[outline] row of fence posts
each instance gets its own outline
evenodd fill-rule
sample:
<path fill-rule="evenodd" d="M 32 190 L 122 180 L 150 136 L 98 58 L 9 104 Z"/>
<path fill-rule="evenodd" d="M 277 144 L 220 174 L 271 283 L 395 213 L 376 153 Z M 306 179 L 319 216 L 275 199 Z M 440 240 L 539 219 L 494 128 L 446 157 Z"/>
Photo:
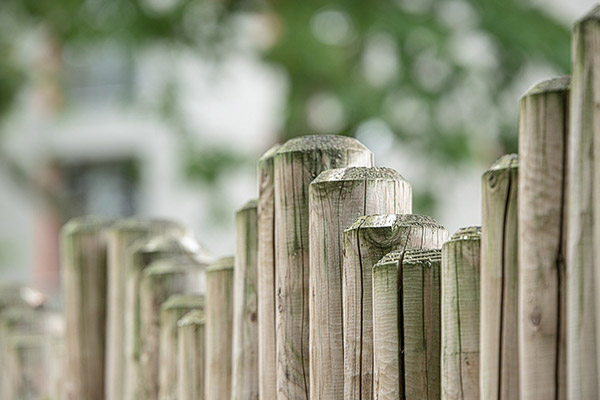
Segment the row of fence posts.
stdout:
<path fill-rule="evenodd" d="M 64 333 L 57 314 L 43 308 L 43 296 L 29 288 L 0 286 L 0 354 L 2 399 L 273 399 L 595 399 L 599 397 L 600 287 L 600 191 L 600 140 L 596 140 L 600 112 L 596 111 L 600 88 L 600 7 L 575 24 L 573 43 L 573 75 L 537 84 L 520 99 L 519 154 L 502 156 L 482 177 L 482 227 L 465 227 L 451 235 L 431 217 L 412 214 L 412 187 L 397 171 L 374 166 L 373 154 L 355 139 L 338 136 L 304 136 L 273 147 L 258 161 L 258 201 L 250 201 L 235 214 L 235 256 L 213 261 L 183 226 L 167 221 L 139 220 L 110 221 L 86 216 L 68 222 L 62 230 L 62 273 Z"/>

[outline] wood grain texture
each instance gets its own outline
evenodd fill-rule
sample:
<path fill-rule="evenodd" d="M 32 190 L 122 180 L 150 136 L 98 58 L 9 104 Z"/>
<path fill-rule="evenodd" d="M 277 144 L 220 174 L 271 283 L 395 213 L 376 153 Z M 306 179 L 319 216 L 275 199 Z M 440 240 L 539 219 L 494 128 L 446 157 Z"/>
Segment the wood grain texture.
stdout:
<path fill-rule="evenodd" d="M 426 250 L 393 251 L 382 258 L 373 268 L 373 330 L 374 352 L 374 398 L 379 400 L 390 399 L 440 399 L 440 336 L 441 332 L 440 287 L 440 273 L 441 253 L 440 249 Z"/>
<path fill-rule="evenodd" d="M 550 79 L 535 86 L 523 96 L 520 103 L 519 126 L 519 175 L 518 202 L 519 250 L 518 254 L 519 270 L 519 350 L 520 394 L 523 399 L 566 400 L 566 286 L 565 271 L 566 227 L 564 223 L 566 215 L 566 155 L 568 140 L 569 77 Z"/>
<path fill-rule="evenodd" d="M 441 358 L 441 399 L 446 400 L 480 400 L 479 376 L 480 328 L 480 268 L 481 246 L 481 228 L 476 226 L 459 229 L 442 248 L 441 291 L 442 295 L 441 304 L 442 315 Z"/>
<path fill-rule="evenodd" d="M 411 214 L 406 215 L 377 215 L 361 217 L 348 229 L 344 232 L 343 263 L 343 306 L 344 360 L 344 398 L 373 399 L 373 337 L 372 268 L 384 255 L 394 250 L 423 249 L 439 249 L 447 239 L 448 232 L 431 217 Z"/>
<path fill-rule="evenodd" d="M 567 179 L 567 259 L 567 387 L 569 399 L 597 399 L 600 395 L 600 364 L 598 360 L 600 356 L 599 298 L 600 262 L 600 210 L 600 170 L 598 166 L 600 141 L 596 138 L 599 124 L 598 104 L 600 100 L 600 82 L 598 53 L 600 55 L 600 7 L 596 7 L 574 25 L 572 40 L 572 79 L 571 83 Z"/>
<path fill-rule="evenodd" d="M 327 169 L 354 166 L 373 166 L 373 154 L 355 139 L 341 136 L 319 135 L 306 136 L 290 140 L 280 147 L 274 157 L 275 245 L 277 265 L 276 284 L 276 319 L 277 397 L 286 400 L 306 400 L 309 396 L 309 285 L 308 194 L 309 184 L 318 174 Z"/>
<path fill-rule="evenodd" d="M 238 210 L 235 217 L 236 231 L 236 241 L 233 302 L 232 367 L 232 400 L 255 400 L 259 399 L 258 378 L 258 358 L 257 293 L 257 253 L 258 249 L 257 200 L 251 200 Z"/>
<path fill-rule="evenodd" d="M 178 322 L 184 315 L 193 310 L 203 310 L 205 302 L 203 295 L 181 295 L 177 294 L 169 297 L 161 306 L 160 314 L 159 375 L 159 400 L 178 400 L 178 358 L 179 354 L 178 345 Z"/>
<path fill-rule="evenodd" d="M 233 293 L 234 257 L 226 257 L 219 260 L 207 269 L 206 273 L 207 285 L 207 293 L 205 314 L 206 322 L 206 399 L 229 399 L 231 395 L 233 315 Z"/>
<path fill-rule="evenodd" d="M 106 232 L 111 222 L 107 220 L 88 217 L 83 217 L 70 220 L 61 230 L 61 266 L 63 309 L 65 324 L 65 342 L 70 344 L 65 347 L 63 370 L 64 389 L 65 400 L 77 399 L 104 400 L 104 385 L 106 322 L 107 247 Z"/>
<path fill-rule="evenodd" d="M 518 329 L 518 229 L 517 222 L 518 203 L 518 159 L 516 155 L 505 155 L 498 160 L 482 176 L 482 201 L 481 278 L 480 363 L 481 397 L 487 399 L 504 399 L 517 400 L 519 396 Z"/>
<path fill-rule="evenodd" d="M 310 327 L 310 399 L 330 399 L 343 398 L 344 384 L 344 374 L 342 306 L 342 266 L 343 232 L 360 216 L 372 214 L 403 214 L 410 213 L 412 208 L 412 196 L 410 184 L 396 171 L 386 168 L 364 167 L 351 167 L 323 171 L 309 186 L 309 235 L 310 271 L 309 282 L 310 298 L 309 305 Z"/>
<path fill-rule="evenodd" d="M 205 342 L 205 315 L 203 311 L 195 310 L 186 314 L 178 323 L 178 374 L 179 400 L 203 400 L 205 392 L 205 362 L 206 357 Z"/>
<path fill-rule="evenodd" d="M 277 395 L 276 376 L 275 300 L 275 276 L 276 270 L 274 233 L 275 235 L 274 180 L 274 167 L 273 158 L 280 145 L 277 144 L 268 150 L 258 161 L 258 176 L 259 192 L 257 213 L 258 217 L 258 252 L 257 257 L 258 261 L 258 342 L 259 354 L 258 358 L 259 378 L 259 397 L 263 400 L 275 400 Z"/>
<path fill-rule="evenodd" d="M 125 347 L 125 315 L 123 311 L 125 306 L 127 272 L 131 267 L 132 259 L 128 250 L 131 245 L 138 240 L 165 233 L 184 234 L 184 229 L 178 224 L 168 221 L 129 219 L 117 222 L 111 226 L 108 232 L 108 281 L 107 296 L 108 300 L 107 307 L 107 334 L 105 368 L 105 395 L 107 400 L 123 400 L 125 395 L 126 368 Z"/>
<path fill-rule="evenodd" d="M 141 364 L 138 387 L 138 393 L 142 393 L 140 397 L 146 400 L 157 400 L 159 393 L 160 318 L 160 307 L 171 295 L 184 293 L 199 294 L 203 292 L 204 282 L 205 265 L 199 262 L 193 257 L 188 255 L 181 256 L 155 261 L 143 271 L 140 286 L 140 332 L 144 332 L 140 337 L 141 343 L 140 366 Z"/>

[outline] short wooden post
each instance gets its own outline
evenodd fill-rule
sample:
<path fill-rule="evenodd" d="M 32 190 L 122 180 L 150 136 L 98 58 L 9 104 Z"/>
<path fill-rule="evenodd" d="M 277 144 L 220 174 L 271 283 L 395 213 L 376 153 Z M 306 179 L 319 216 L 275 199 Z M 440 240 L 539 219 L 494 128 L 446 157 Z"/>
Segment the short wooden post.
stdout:
<path fill-rule="evenodd" d="M 141 398 L 141 388 L 139 384 L 139 380 L 141 365 L 140 360 L 142 335 L 140 329 L 140 286 L 143 270 L 156 261 L 181 256 L 189 255 L 205 266 L 210 263 L 208 254 L 204 251 L 193 237 L 167 234 L 155 236 L 135 242 L 128 249 L 131 259 L 126 276 L 125 304 L 124 308 L 125 318 L 125 338 L 126 364 L 125 369 L 127 376 L 125 383 L 125 399 L 134 400 Z"/>
<path fill-rule="evenodd" d="M 460 228 L 442 248 L 441 294 L 442 327 L 441 346 L 441 399 L 446 400 L 480 400 L 479 377 L 479 364 L 480 342 L 479 338 L 480 320 L 480 264 L 481 242 L 481 228 L 477 226 Z"/>
<path fill-rule="evenodd" d="M 355 139 L 341 136 L 306 136 L 290 140 L 280 147 L 274 157 L 275 228 L 275 245 L 277 265 L 276 284 L 276 302 L 277 388 L 278 396 L 291 400 L 306 400 L 309 396 L 309 259 L 308 193 L 309 185 L 318 174 L 327 169 L 354 166 L 373 166 L 373 154 Z"/>
<path fill-rule="evenodd" d="M 369 400 L 373 398 L 373 337 L 372 268 L 384 255 L 394 250 L 423 249 L 433 249 L 440 248 L 448 235 L 447 231 L 433 219 L 426 216 L 409 214 L 405 215 L 377 215 L 361 217 L 348 229 L 344 232 L 343 263 L 343 305 L 344 359 L 345 374 L 344 379 L 344 398 Z"/>
<path fill-rule="evenodd" d="M 184 315 L 193 310 L 198 310 L 202 311 L 205 303 L 203 295 L 172 295 L 167 301 L 162 304 L 160 314 L 160 342 L 159 346 L 160 350 L 159 361 L 159 399 L 164 400 L 174 400 L 178 399 L 178 358 L 179 353 L 178 346 L 178 322 Z"/>
<path fill-rule="evenodd" d="M 125 332 L 125 315 L 123 311 L 125 305 L 127 272 L 132 261 L 128 247 L 138 240 L 165 233 L 184 233 L 183 228 L 173 222 L 130 219 L 117 222 L 108 230 L 108 250 L 107 325 L 107 334 L 105 368 L 105 395 L 107 400 L 123 400 L 125 396 L 126 367 Z"/>
<path fill-rule="evenodd" d="M 207 286 L 206 309 L 205 313 L 206 321 L 206 399 L 229 399 L 231 395 L 232 355 L 233 305 L 233 291 L 234 257 L 226 257 L 219 260 L 207 269 L 206 274 Z"/>
<path fill-rule="evenodd" d="M 232 367 L 232 379 L 231 383 L 232 391 L 231 400 L 258 399 L 258 353 L 257 298 L 257 243 L 258 239 L 257 224 L 257 200 L 251 200 L 237 211 L 235 220 L 236 228 L 236 241 L 233 302 Z"/>
<path fill-rule="evenodd" d="M 566 399 L 566 292 L 565 265 L 566 227 L 564 223 L 566 215 L 566 154 L 568 135 L 569 77 L 548 80 L 536 85 L 523 96 L 520 103 L 519 126 L 519 191 L 518 201 L 519 251 L 518 255 L 519 271 L 519 346 L 520 394 L 522 399 Z"/>
<path fill-rule="evenodd" d="M 0 312 L 7 308 L 20 307 L 34 309 L 42 308 L 46 302 L 46 297 L 42 293 L 35 289 L 21 284 L 0 282 Z"/>
<path fill-rule="evenodd" d="M 194 310 L 186 314 L 178 323 L 178 374 L 179 400 L 203 400 L 205 392 L 205 321 L 204 312 L 199 310 Z"/>
<path fill-rule="evenodd" d="M 310 184 L 309 195 L 310 297 L 309 305 L 310 325 L 310 397 L 317 399 L 344 398 L 344 371 L 342 307 L 342 266 L 343 232 L 360 216 L 371 214 L 405 214 L 411 212 L 412 196 L 410 184 L 404 180 L 398 172 L 388 168 L 362 167 L 351 167 L 324 171 Z"/>
<path fill-rule="evenodd" d="M 517 222 L 518 174 L 518 159 L 516 155 L 505 155 L 498 160 L 482 176 L 482 201 L 481 278 L 480 376 L 481 382 L 481 397 L 487 399 L 502 399 L 517 400 L 519 396 L 518 331 L 518 234 Z"/>
<path fill-rule="evenodd" d="M 63 307 L 65 326 L 65 342 L 69 344 L 65 347 L 63 371 L 65 399 L 77 399 L 104 400 L 104 384 L 106 325 L 107 246 L 106 239 L 106 231 L 110 224 L 107 220 L 88 217 L 71 219 L 61 230 L 61 259 Z"/>
<path fill-rule="evenodd" d="M 189 255 L 178 257 L 155 261 L 143 271 L 140 286 L 140 328 L 141 336 L 140 373 L 138 391 L 145 400 L 158 400 L 159 389 L 160 319 L 160 307 L 171 295 L 186 293 L 201 293 L 203 288 L 201 284 L 205 266 Z"/>
<path fill-rule="evenodd" d="M 570 95 L 567 182 L 567 236 L 566 247 L 567 285 L 566 289 L 567 305 L 566 315 L 567 321 L 567 398 L 588 400 L 600 398 L 600 337 L 600 305 L 598 301 L 600 297 L 599 283 L 600 277 L 600 165 L 600 142 L 598 138 L 599 114 L 597 107 L 599 96 L 598 85 L 600 80 L 598 55 L 600 51 L 598 40 L 600 33 L 600 7 L 596 7 L 574 24 L 572 40 L 572 77 Z"/>
<path fill-rule="evenodd" d="M 382 400 L 403 398 L 412 399 L 440 399 L 440 336 L 441 332 L 440 287 L 440 274 L 441 252 L 438 248 L 433 250 L 419 250 L 395 251 L 387 254 L 373 268 L 373 329 L 374 351 L 374 398 Z"/>
<path fill-rule="evenodd" d="M 259 193 L 257 213 L 258 217 L 258 252 L 257 257 L 258 261 L 258 332 L 259 352 L 258 356 L 259 376 L 259 398 L 263 400 L 276 400 L 277 391 L 276 386 L 276 348 L 275 325 L 275 275 L 276 271 L 274 234 L 275 228 L 274 189 L 274 171 L 273 158 L 280 145 L 275 145 L 264 154 L 258 161 L 258 173 Z"/>

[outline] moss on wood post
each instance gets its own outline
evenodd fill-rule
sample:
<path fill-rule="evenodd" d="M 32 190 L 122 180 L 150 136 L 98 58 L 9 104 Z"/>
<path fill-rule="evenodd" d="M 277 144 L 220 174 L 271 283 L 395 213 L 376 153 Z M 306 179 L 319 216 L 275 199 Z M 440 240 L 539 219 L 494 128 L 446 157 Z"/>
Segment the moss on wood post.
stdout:
<path fill-rule="evenodd" d="M 232 400 L 258 399 L 258 353 L 257 298 L 257 234 L 257 200 L 251 200 L 238 211 L 235 218 L 236 232 L 236 249 L 235 253 L 233 319 L 232 350 Z"/>
<path fill-rule="evenodd" d="M 205 361 L 206 357 L 205 344 L 205 315 L 203 311 L 197 310 L 188 312 L 178 323 L 178 376 L 179 400 L 203 400 L 205 392 Z"/>
<path fill-rule="evenodd" d="M 226 257 L 219 260 L 207 269 L 206 273 L 207 285 L 207 296 L 205 316 L 206 320 L 206 399 L 227 399 L 231 398 L 232 352 L 233 312 L 233 291 L 234 257 Z"/>
<path fill-rule="evenodd" d="M 517 218 L 518 206 L 518 158 L 515 154 L 502 156 L 482 175 L 482 202 L 481 279 L 480 377 L 481 381 L 482 398 L 499 400 L 504 399 L 517 400 L 519 396 L 518 329 L 518 222 Z"/>
<path fill-rule="evenodd" d="M 318 399 L 333 398 L 343 398 L 344 384 L 344 372 L 342 306 L 342 265 L 343 233 L 358 217 L 371 214 L 403 214 L 410 213 L 412 208 L 412 196 L 410 184 L 397 172 L 388 168 L 362 167 L 350 167 L 323 171 L 309 186 L 309 222 L 310 270 L 309 282 L 310 348 L 310 397 Z"/>
<path fill-rule="evenodd" d="M 426 250 L 393 251 L 382 258 L 373 268 L 373 308 L 374 374 L 374 398 L 382 400 L 402 398 L 415 399 L 440 399 L 440 322 L 441 318 L 440 303 L 440 273 L 441 253 L 440 249 Z"/>
<path fill-rule="evenodd" d="M 77 399 L 104 400 L 104 388 L 106 323 L 107 249 L 106 232 L 111 222 L 107 220 L 89 217 L 71 219 L 61 230 L 61 264 L 63 307 L 65 326 L 65 342 L 69 344 L 64 350 L 63 378 L 66 399 Z"/>
<path fill-rule="evenodd" d="M 520 103 L 519 126 L 519 175 L 518 202 L 519 250 L 518 254 L 519 270 L 519 346 L 520 394 L 523 399 L 555 400 L 566 399 L 566 291 L 565 268 L 566 227 L 564 223 L 566 215 L 566 155 L 568 136 L 569 76 L 543 82 L 535 86 L 523 96 Z"/>
<path fill-rule="evenodd" d="M 127 273 L 132 262 L 132 258 L 129 252 L 129 247 L 138 240 L 165 233 L 183 234 L 185 230 L 177 224 L 169 221 L 157 221 L 149 220 L 130 219 L 117 222 L 108 230 L 108 274 L 107 335 L 105 369 L 105 395 L 108 400 L 121 400 L 125 398 L 126 367 L 125 348 L 125 315 L 123 311 L 125 306 Z"/>
<path fill-rule="evenodd" d="M 344 232 L 343 257 L 343 310 L 344 354 L 344 398 L 369 400 L 373 398 L 373 333 L 372 268 L 383 256 L 394 250 L 423 249 L 439 249 L 448 236 L 448 232 L 431 217 L 411 214 L 405 215 L 376 215 L 361 217 L 348 229 Z"/>
<path fill-rule="evenodd" d="M 279 398 L 290 400 L 306 400 L 309 396 L 309 260 L 308 191 L 310 182 L 326 169 L 354 166 L 373 166 L 373 154 L 355 139 L 341 136 L 317 135 L 297 138 L 288 141 L 278 150 L 274 158 L 275 233 L 275 245 L 277 265 L 276 286 L 277 394 Z"/>
<path fill-rule="evenodd" d="M 441 324 L 442 333 L 441 338 L 441 399 L 446 400 L 480 400 L 479 360 L 480 346 L 479 334 L 480 326 L 480 265 L 481 243 L 481 227 L 475 226 L 459 229 L 442 248 L 441 291 L 442 295 L 441 304 L 442 315 Z"/>
<path fill-rule="evenodd" d="M 143 271 L 140 286 L 140 332 L 144 333 L 140 335 L 141 345 L 139 382 L 138 391 L 145 400 L 158 400 L 159 389 L 160 321 L 160 307 L 171 295 L 186 293 L 200 293 L 204 290 L 202 283 L 206 265 L 197 261 L 193 256 L 187 255 L 155 261 Z"/>
<path fill-rule="evenodd" d="M 258 268 L 258 341 L 259 397 L 263 400 L 275 400 L 277 396 L 276 381 L 276 348 L 275 325 L 275 275 L 276 271 L 275 248 L 274 170 L 273 158 L 280 145 L 275 145 L 266 152 L 258 161 L 258 174 L 259 192 L 257 212 L 258 216 L 258 252 L 257 256 Z"/>

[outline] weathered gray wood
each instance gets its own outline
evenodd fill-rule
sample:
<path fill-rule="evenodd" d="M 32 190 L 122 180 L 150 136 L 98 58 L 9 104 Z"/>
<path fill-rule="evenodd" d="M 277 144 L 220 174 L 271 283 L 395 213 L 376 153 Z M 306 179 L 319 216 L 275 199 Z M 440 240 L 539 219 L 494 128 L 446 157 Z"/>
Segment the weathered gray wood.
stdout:
<path fill-rule="evenodd" d="M 482 176 L 482 202 L 481 277 L 480 363 L 481 397 L 487 399 L 504 399 L 517 400 L 519 396 L 518 329 L 518 231 L 517 222 L 518 200 L 518 159 L 516 155 L 505 155 L 498 160 Z"/>
<path fill-rule="evenodd" d="M 236 240 L 233 305 L 232 362 L 232 391 L 231 400 L 258 399 L 259 394 L 258 381 L 258 358 L 257 293 L 257 253 L 258 249 L 257 204 L 257 200 L 251 200 L 240 209 L 236 214 L 235 222 L 236 226 Z"/>
<path fill-rule="evenodd" d="M 178 346 L 178 322 L 184 315 L 193 310 L 203 310 L 205 304 L 204 295 L 176 295 L 171 296 L 162 304 L 160 312 L 160 342 L 159 346 L 160 350 L 159 361 L 159 400 L 178 400 L 178 357 L 179 353 Z"/>
<path fill-rule="evenodd" d="M 289 400 L 306 400 L 309 396 L 309 285 L 308 194 L 309 184 L 318 174 L 327 169 L 354 166 L 373 166 L 373 154 L 355 139 L 340 136 L 306 136 L 290 140 L 283 145 L 274 156 L 274 190 L 275 212 L 275 245 L 277 265 L 276 285 L 277 394 L 279 398 Z"/>
<path fill-rule="evenodd" d="M 63 372 L 65 399 L 77 399 L 104 400 L 105 345 L 106 337 L 107 247 L 106 232 L 111 223 L 107 220 L 90 217 L 72 218 L 61 230 L 61 264 L 63 307 L 65 322 L 65 342 L 69 344 L 65 348 Z"/>
<path fill-rule="evenodd" d="M 574 25 L 572 40 L 572 77 L 570 95 L 568 159 L 567 176 L 567 242 L 566 246 L 567 286 L 567 390 L 569 399 L 596 399 L 600 397 L 600 364 L 598 358 L 600 354 L 600 316 L 599 291 L 600 267 L 600 191 L 599 178 L 600 142 L 597 138 L 599 122 L 598 104 L 600 97 L 599 83 L 600 25 L 600 7 L 596 7 Z"/>
<path fill-rule="evenodd" d="M 124 304 L 125 322 L 124 330 L 125 338 L 125 358 L 126 362 L 125 399 L 135 400 L 140 398 L 142 394 L 140 384 L 141 367 L 140 356 L 141 352 L 140 309 L 140 286 L 143 270 L 156 261 L 188 255 L 204 265 L 208 265 L 210 261 L 208 254 L 198 243 L 194 238 L 188 235 L 182 235 L 165 234 L 139 240 L 131 245 L 128 250 L 131 260 L 126 276 L 125 306 Z"/>
<path fill-rule="evenodd" d="M 205 391 L 205 316 L 204 312 L 199 310 L 194 310 L 186 314 L 178 323 L 178 374 L 179 400 L 203 400 Z"/>
<path fill-rule="evenodd" d="M 426 216 L 408 214 L 406 215 L 378 215 L 361 217 L 348 229 L 344 232 L 343 259 L 343 310 L 344 354 L 344 398 L 369 400 L 373 398 L 373 337 L 372 268 L 384 255 L 394 250 L 423 249 L 439 249 L 448 236 L 447 231 L 433 219 Z"/>
<path fill-rule="evenodd" d="M 569 76 L 543 82 L 535 86 L 523 96 L 520 103 L 519 126 L 519 186 L 518 191 L 519 261 L 519 350 L 520 394 L 522 399 L 566 399 L 566 284 L 565 273 L 566 227 L 564 223 L 566 215 L 566 155 L 568 136 Z"/>
<path fill-rule="evenodd" d="M 125 395 L 126 368 L 125 333 L 125 315 L 124 310 L 126 295 L 126 288 L 127 272 L 130 268 L 132 260 L 128 247 L 138 240 L 165 233 L 184 234 L 184 229 L 177 224 L 169 221 L 158 221 L 132 219 L 116 222 L 108 231 L 108 270 L 107 334 L 105 368 L 105 395 L 107 400 L 123 400 Z"/>
<path fill-rule="evenodd" d="M 277 395 L 276 382 L 276 348 L 275 325 L 275 275 L 276 271 L 274 234 L 275 230 L 274 187 L 274 171 L 273 158 L 280 145 L 275 145 L 266 152 L 258 161 L 258 179 L 259 187 L 258 210 L 258 252 L 257 256 L 258 262 L 258 330 L 259 354 L 258 358 L 259 374 L 259 397 L 263 400 L 275 400 Z"/>
<path fill-rule="evenodd" d="M 231 394 L 233 313 L 233 291 L 234 257 L 226 257 L 219 260 L 207 269 L 206 274 L 207 288 L 206 309 L 205 313 L 206 323 L 206 399 L 229 399 Z"/>
<path fill-rule="evenodd" d="M 412 196 L 410 184 L 403 179 L 401 175 L 392 169 L 369 167 L 350 167 L 323 171 L 309 186 L 309 231 L 310 275 L 309 279 L 310 299 L 309 304 L 310 326 L 310 397 L 316 399 L 343 398 L 344 390 L 344 372 L 342 306 L 342 268 L 343 232 L 360 216 L 371 214 L 404 214 L 412 212 Z"/>
<path fill-rule="evenodd" d="M 184 255 L 154 262 L 143 271 L 140 286 L 140 332 L 144 333 L 140 335 L 141 345 L 139 387 L 138 392 L 144 400 L 154 400 L 158 398 L 159 391 L 160 319 L 160 307 L 172 294 L 195 293 L 203 293 L 205 265 L 199 262 L 193 257 L 189 255 Z"/>
<path fill-rule="evenodd" d="M 480 322 L 480 273 L 481 227 L 466 227 L 458 230 L 442 248 L 441 291 L 442 295 L 441 304 L 442 315 L 441 322 L 442 333 L 441 340 L 441 399 L 446 400 L 480 400 L 479 377 L 479 363 L 480 342 L 479 338 Z"/>
<path fill-rule="evenodd" d="M 440 399 L 440 337 L 441 333 L 440 286 L 440 274 L 441 252 L 438 248 L 433 250 L 418 250 L 396 251 L 387 254 L 373 268 L 373 330 L 374 352 L 374 398 L 382 400 L 403 398 L 412 399 Z"/>

